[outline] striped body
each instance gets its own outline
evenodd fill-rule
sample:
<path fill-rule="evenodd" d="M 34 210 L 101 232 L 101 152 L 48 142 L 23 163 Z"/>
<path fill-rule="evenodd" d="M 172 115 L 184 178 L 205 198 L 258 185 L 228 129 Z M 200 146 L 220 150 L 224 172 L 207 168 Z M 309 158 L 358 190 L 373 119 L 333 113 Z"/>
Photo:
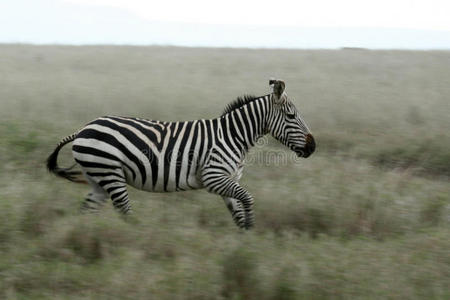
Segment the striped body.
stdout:
<path fill-rule="evenodd" d="M 138 189 L 154 192 L 169 192 L 203 188 L 200 176 L 200 171 L 209 154 L 215 139 L 213 132 L 217 131 L 219 122 L 215 120 L 202 120 L 182 122 L 162 122 L 131 118 L 115 117 L 102 117 L 91 122 L 79 132 L 73 144 L 73 155 L 76 161 L 92 176 L 89 170 L 100 169 L 91 163 L 101 162 L 109 165 L 113 165 L 123 169 L 124 176 L 127 183 Z"/>
<path fill-rule="evenodd" d="M 97 177 L 102 177 L 103 173 L 95 172 L 102 168 L 91 164 L 100 162 L 111 166 L 122 167 L 125 181 L 130 185 L 138 189 L 154 192 L 169 192 L 196 189 L 204 187 L 201 173 L 207 162 L 214 165 L 215 161 L 222 162 L 222 170 L 231 176 L 238 174 L 243 162 L 246 150 L 263 134 L 263 128 L 258 128 L 253 132 L 255 125 L 242 121 L 248 119 L 248 109 L 243 109 L 216 119 L 179 122 L 167 122 L 153 121 L 141 119 L 109 116 L 99 118 L 91 122 L 81 129 L 73 143 L 73 155 L 75 159 L 86 171 L 88 176 Z M 263 123 L 263 113 L 266 109 L 269 96 L 261 98 L 254 106 L 260 105 L 259 123 Z M 254 137 L 249 141 L 248 136 Z"/>

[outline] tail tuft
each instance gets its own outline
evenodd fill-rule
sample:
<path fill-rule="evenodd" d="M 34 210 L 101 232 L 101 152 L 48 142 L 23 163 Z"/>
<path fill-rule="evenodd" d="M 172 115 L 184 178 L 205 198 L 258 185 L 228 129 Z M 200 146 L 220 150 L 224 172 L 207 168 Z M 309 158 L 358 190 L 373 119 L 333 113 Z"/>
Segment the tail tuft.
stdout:
<path fill-rule="evenodd" d="M 53 153 L 47 158 L 47 168 L 49 172 L 55 172 L 55 171 L 57 168 L 57 159 L 58 153 L 60 149 L 60 148 L 57 147 Z"/>
<path fill-rule="evenodd" d="M 63 146 L 68 143 L 73 141 L 76 138 L 77 134 L 72 135 L 67 137 L 62 140 L 57 146 L 53 152 L 47 159 L 47 167 L 48 171 L 55 174 L 55 175 L 77 183 L 87 183 L 83 176 L 82 177 L 82 172 L 78 171 L 71 171 L 76 165 L 76 163 L 68 168 L 62 168 L 58 167 L 57 162 L 58 153 Z"/>

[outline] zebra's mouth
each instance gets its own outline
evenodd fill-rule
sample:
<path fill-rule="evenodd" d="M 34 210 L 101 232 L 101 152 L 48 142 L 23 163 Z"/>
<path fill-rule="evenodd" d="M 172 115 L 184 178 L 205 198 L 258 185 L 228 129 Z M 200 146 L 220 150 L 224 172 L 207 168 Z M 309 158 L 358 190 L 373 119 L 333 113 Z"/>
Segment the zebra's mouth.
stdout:
<path fill-rule="evenodd" d="M 292 148 L 291 146 L 291 150 L 296 153 L 297 157 L 308 157 L 304 155 L 307 153 L 305 153 L 304 148 L 298 147 L 293 146 Z"/>
<path fill-rule="evenodd" d="M 315 150 L 315 146 L 316 147 L 315 141 L 312 135 L 310 134 L 309 133 L 306 137 L 306 143 L 304 147 L 300 147 L 294 146 L 290 148 L 297 154 L 298 157 L 308 158 Z"/>

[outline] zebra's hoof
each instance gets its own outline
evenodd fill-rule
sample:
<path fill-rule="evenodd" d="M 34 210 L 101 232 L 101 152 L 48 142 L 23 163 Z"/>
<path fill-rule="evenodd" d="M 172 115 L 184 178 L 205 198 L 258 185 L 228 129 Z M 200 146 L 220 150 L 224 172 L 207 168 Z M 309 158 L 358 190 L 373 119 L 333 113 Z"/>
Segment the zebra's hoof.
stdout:
<path fill-rule="evenodd" d="M 253 212 L 251 211 L 247 212 L 246 211 L 245 222 L 245 228 L 247 229 L 251 229 L 254 225 L 254 219 Z"/>
<path fill-rule="evenodd" d="M 133 225 L 137 225 L 141 223 L 140 222 L 136 215 L 135 215 L 131 213 L 127 213 L 126 215 L 122 215 L 123 220 L 128 223 Z"/>
<path fill-rule="evenodd" d="M 248 223 L 247 221 L 245 224 L 245 229 L 248 230 L 250 229 L 254 226 L 254 222 Z"/>

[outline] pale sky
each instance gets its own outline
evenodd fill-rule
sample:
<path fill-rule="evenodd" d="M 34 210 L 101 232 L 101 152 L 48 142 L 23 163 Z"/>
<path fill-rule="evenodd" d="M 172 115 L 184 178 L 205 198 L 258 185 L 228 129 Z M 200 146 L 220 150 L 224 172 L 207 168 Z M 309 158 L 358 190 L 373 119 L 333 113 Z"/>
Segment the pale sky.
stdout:
<path fill-rule="evenodd" d="M 354 0 L 233 0 L 222 1 L 202 0 L 143 1 L 139 0 L 62 0 L 70 3 L 100 6 L 107 6 L 119 8 L 151 21 L 189 22 L 193 23 L 216 24 L 263 25 L 276 25 L 310 27 L 379 27 L 440 30 L 450 30 L 450 0 L 378 0 L 374 1 Z"/>
<path fill-rule="evenodd" d="M 134 0 L 0 0 L 0 42 L 15 42 L 45 44 L 49 43 L 64 44 L 135 44 L 139 45 L 162 44 L 189 46 L 312 48 L 364 47 L 375 48 L 450 49 L 450 1 L 438 0 L 379 0 L 375 1 L 353 0 L 270 0 L 237 0 L 219 1 L 191 0 L 187 1 L 175 0 L 146 1 Z"/>

